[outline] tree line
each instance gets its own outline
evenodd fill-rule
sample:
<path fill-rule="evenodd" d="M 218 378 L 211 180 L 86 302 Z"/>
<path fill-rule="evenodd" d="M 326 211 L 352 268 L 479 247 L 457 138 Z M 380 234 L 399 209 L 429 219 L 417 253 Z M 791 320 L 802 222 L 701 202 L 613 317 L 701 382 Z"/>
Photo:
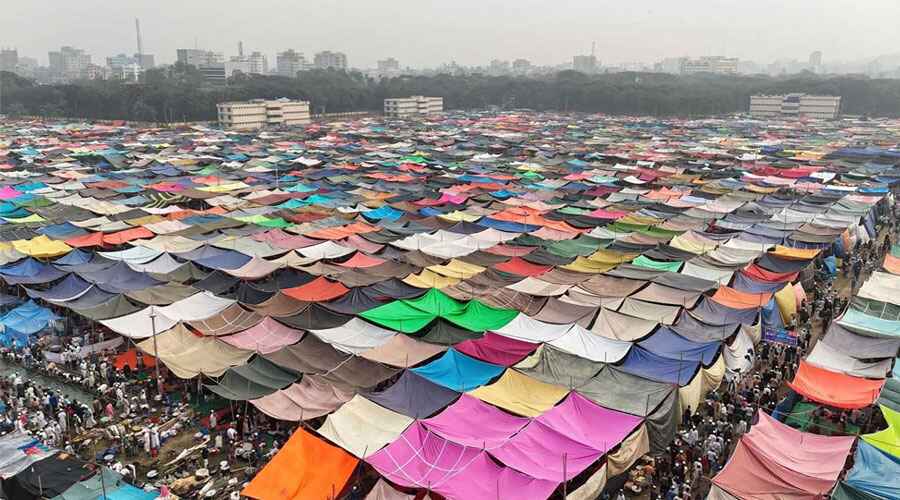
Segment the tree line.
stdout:
<path fill-rule="evenodd" d="M 355 71 L 315 70 L 298 72 L 297 78 L 236 74 L 223 85 L 212 85 L 192 66 L 175 65 L 165 68 L 148 70 L 138 84 L 111 80 L 81 81 L 59 85 L 42 85 L 10 73 L 1 73 L 0 113 L 11 115 L 31 115 L 161 122 L 216 120 L 216 104 L 223 101 L 286 97 L 311 101 L 312 112 L 381 111 L 384 98 L 415 95 L 444 97 L 445 109 L 481 109 L 494 106 L 540 110 L 597 112 L 616 114 L 695 117 L 747 111 L 750 95 L 800 92 L 843 96 L 843 113 L 876 117 L 900 117 L 900 80 L 845 76 L 827 77 L 806 73 L 784 77 L 700 75 L 683 76 L 657 73 L 618 73 L 591 75 L 569 71 L 538 77 L 467 75 L 401 76 L 375 80 Z"/>

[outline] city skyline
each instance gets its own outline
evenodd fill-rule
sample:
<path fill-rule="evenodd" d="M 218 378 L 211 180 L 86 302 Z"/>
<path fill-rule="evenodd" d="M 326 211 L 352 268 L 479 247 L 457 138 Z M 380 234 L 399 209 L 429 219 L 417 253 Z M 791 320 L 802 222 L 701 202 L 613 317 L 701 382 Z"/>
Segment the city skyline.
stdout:
<path fill-rule="evenodd" d="M 729 0 L 713 5 L 697 0 L 674 3 L 647 2 L 639 8 L 606 2 L 576 2 L 563 9 L 545 9 L 545 2 L 526 0 L 513 6 L 495 0 L 465 1 L 452 5 L 420 5 L 409 0 L 394 1 L 389 9 L 356 1 L 336 3 L 313 0 L 301 6 L 278 0 L 259 0 L 252 9 L 228 10 L 209 0 L 181 3 L 164 0 L 153 5 L 110 5 L 99 0 L 85 0 L 75 5 L 19 2 L 11 8 L 13 17 L 20 20 L 4 30 L 0 46 L 18 48 L 20 55 L 37 58 L 41 65 L 47 64 L 47 53 L 65 45 L 76 46 L 100 60 L 117 54 L 135 52 L 134 18 L 141 18 L 145 53 L 155 55 L 158 64 L 173 63 L 177 48 L 198 48 L 236 55 L 238 41 L 243 41 L 247 51 L 259 51 L 273 59 L 276 53 L 291 48 L 308 55 L 327 50 L 346 53 L 352 68 L 374 68 L 384 57 L 396 57 L 404 67 L 429 68 L 452 61 L 464 66 L 486 65 L 491 59 L 513 60 L 523 58 L 541 67 L 570 62 L 573 55 L 589 55 L 593 41 L 597 43 L 596 57 L 605 64 L 638 63 L 652 64 L 663 59 L 684 56 L 722 55 L 761 63 L 789 57 L 804 60 L 814 51 L 823 51 L 826 63 L 863 60 L 897 52 L 897 37 L 889 30 L 872 30 L 872 23 L 900 16 L 900 3 L 887 0 L 872 0 L 848 17 L 842 0 L 799 0 L 787 4 L 766 0 L 747 5 Z"/>

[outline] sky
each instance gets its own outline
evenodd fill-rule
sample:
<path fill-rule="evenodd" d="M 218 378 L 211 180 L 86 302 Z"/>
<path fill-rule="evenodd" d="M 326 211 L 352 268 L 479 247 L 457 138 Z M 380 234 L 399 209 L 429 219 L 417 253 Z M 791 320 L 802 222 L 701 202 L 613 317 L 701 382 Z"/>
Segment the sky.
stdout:
<path fill-rule="evenodd" d="M 0 30 L 0 47 L 17 47 L 20 56 L 36 57 L 42 65 L 47 63 L 47 52 L 68 44 L 85 50 L 101 65 L 109 55 L 137 52 L 134 19 L 140 17 L 145 53 L 155 54 L 157 63 L 173 62 L 177 48 L 204 48 L 236 56 L 238 41 L 243 41 L 245 53 L 257 50 L 268 55 L 273 66 L 275 53 L 291 47 L 309 57 L 322 49 L 346 52 L 351 67 L 368 68 L 387 57 L 397 58 L 403 67 L 433 67 L 452 61 L 462 65 L 486 65 L 493 59 L 525 58 L 540 66 L 570 62 L 575 54 L 590 54 L 592 42 L 596 42 L 596 55 L 603 65 L 627 62 L 653 63 L 666 57 L 722 55 L 765 63 L 780 59 L 807 59 L 811 51 L 822 50 L 825 62 L 871 59 L 882 54 L 900 52 L 900 31 L 892 26 L 900 17 L 899 0 L 520 0 L 196 0 L 3 0 L 5 19 Z"/>

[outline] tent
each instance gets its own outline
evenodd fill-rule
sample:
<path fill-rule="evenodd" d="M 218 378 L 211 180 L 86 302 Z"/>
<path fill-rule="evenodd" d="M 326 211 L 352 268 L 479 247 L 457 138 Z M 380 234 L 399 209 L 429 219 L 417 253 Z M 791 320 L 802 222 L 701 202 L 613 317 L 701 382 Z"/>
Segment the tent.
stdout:
<path fill-rule="evenodd" d="M 794 391 L 814 401 L 841 408 L 862 408 L 871 404 L 876 400 L 885 382 L 885 379 L 864 379 L 814 366 L 806 361 L 801 361 L 797 372 L 793 381 L 788 384 Z"/>
<path fill-rule="evenodd" d="M 833 437 L 804 433 L 785 425 L 759 410 L 758 421 L 739 441 L 733 455 L 713 480 L 714 485 L 739 498 L 814 498 L 826 495 L 833 487 L 842 470 L 855 438 L 851 436 L 845 437 Z"/>
<path fill-rule="evenodd" d="M 332 498 L 343 489 L 357 465 L 357 459 L 338 448 L 328 444 L 308 432 L 302 428 L 298 428 L 274 457 L 259 472 L 241 492 L 242 496 L 262 500 L 278 499 L 289 500 L 323 499 Z"/>

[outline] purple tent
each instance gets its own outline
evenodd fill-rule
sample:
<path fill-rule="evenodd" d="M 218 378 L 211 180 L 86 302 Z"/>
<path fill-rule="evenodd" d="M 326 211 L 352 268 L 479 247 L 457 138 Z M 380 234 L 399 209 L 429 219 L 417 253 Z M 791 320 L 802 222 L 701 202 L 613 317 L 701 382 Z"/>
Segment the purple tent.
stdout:
<path fill-rule="evenodd" d="M 565 436 L 590 446 L 601 453 L 605 453 L 619 444 L 642 422 L 643 418 L 599 406 L 578 393 L 571 392 L 563 402 L 540 416 L 536 420 Z"/>
<path fill-rule="evenodd" d="M 495 364 L 509 367 L 519 362 L 537 349 L 538 345 L 532 343 L 514 339 L 491 332 L 487 332 L 483 337 L 464 341 L 454 346 L 456 350 L 477 359 Z"/>
<path fill-rule="evenodd" d="M 535 419 L 505 444 L 490 453 L 505 464 L 533 477 L 550 481 L 558 484 L 571 479 L 587 468 L 601 457 L 604 453 L 575 439 L 565 436 L 537 419 Z"/>
<path fill-rule="evenodd" d="M 457 443 L 489 450 L 500 446 L 507 442 L 513 435 L 529 423 L 529 419 L 512 415 L 469 395 L 463 394 L 459 399 L 436 416 L 427 419 L 421 420 L 421 424 L 431 431 L 445 438 Z"/>
<path fill-rule="evenodd" d="M 447 440 L 430 431 L 419 421 L 407 428 L 397 440 L 369 457 L 366 461 L 387 479 L 401 486 L 426 489 L 438 493 L 448 499 L 547 498 L 557 486 L 557 482 L 537 479 L 509 468 L 498 465 L 481 448 L 464 446 Z"/>

